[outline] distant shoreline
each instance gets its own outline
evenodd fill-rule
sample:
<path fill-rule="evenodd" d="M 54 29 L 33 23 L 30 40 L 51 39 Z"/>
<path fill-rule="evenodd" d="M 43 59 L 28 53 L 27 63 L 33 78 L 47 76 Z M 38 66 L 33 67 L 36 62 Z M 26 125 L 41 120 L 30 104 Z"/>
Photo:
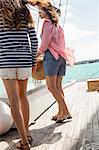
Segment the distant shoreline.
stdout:
<path fill-rule="evenodd" d="M 75 62 L 75 65 L 83 64 L 87 64 L 92 63 L 99 62 L 99 59 L 96 59 L 92 60 L 87 60 L 79 61 Z M 67 63 L 67 65 L 68 65 L 68 64 Z"/>

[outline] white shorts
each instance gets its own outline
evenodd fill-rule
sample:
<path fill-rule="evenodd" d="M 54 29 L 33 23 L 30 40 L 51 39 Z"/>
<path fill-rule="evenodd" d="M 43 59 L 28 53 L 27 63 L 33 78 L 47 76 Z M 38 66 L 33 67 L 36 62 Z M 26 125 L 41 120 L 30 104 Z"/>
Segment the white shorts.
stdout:
<path fill-rule="evenodd" d="M 14 79 L 23 80 L 27 79 L 31 76 L 32 68 L 33 67 L 29 68 L 6 68 L 0 69 L 0 77 L 4 79 Z"/>

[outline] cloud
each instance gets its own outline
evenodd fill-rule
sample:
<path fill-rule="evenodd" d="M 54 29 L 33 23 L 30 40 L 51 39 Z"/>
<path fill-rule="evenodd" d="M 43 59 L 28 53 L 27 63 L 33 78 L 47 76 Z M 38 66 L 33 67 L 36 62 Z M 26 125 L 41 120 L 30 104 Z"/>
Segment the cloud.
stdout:
<path fill-rule="evenodd" d="M 79 28 L 76 24 L 72 23 L 67 23 L 66 25 L 65 23 L 64 30 L 65 34 L 68 39 L 70 39 L 70 41 L 78 40 L 79 39 L 85 37 L 92 36 L 96 34 L 96 31 L 92 31 L 88 30 L 90 31 L 86 30 L 83 30 Z"/>
<path fill-rule="evenodd" d="M 85 44 L 78 43 L 80 44 L 75 44 L 74 48 L 75 50 L 75 60 L 77 61 L 84 60 L 99 59 L 99 51 L 97 47 L 96 43 L 89 42 Z"/>

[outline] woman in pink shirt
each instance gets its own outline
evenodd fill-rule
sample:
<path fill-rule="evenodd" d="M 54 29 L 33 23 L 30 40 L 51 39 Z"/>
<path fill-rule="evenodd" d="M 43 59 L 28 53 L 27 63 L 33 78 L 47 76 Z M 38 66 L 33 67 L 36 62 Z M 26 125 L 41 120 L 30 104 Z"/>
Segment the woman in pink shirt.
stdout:
<path fill-rule="evenodd" d="M 62 122 L 67 119 L 70 119 L 71 117 L 71 116 L 65 102 L 64 97 L 64 93 L 62 87 L 62 81 L 64 74 L 65 76 L 66 68 L 66 60 L 68 59 L 70 64 L 73 65 L 74 61 L 72 53 L 67 54 L 65 50 L 65 45 L 64 32 L 62 28 L 58 25 L 59 11 L 58 9 L 58 13 L 54 6 L 52 6 L 50 2 L 42 3 L 44 2 L 40 2 L 36 1 L 38 2 L 34 4 L 37 5 L 39 9 L 39 16 L 41 19 L 45 19 L 43 25 L 41 37 L 42 39 L 40 47 L 38 50 L 37 56 L 38 58 L 41 54 L 45 54 L 44 59 L 44 69 L 46 80 L 47 85 L 49 90 L 52 94 L 58 103 L 59 110 L 57 114 L 51 118 L 57 122 Z"/>

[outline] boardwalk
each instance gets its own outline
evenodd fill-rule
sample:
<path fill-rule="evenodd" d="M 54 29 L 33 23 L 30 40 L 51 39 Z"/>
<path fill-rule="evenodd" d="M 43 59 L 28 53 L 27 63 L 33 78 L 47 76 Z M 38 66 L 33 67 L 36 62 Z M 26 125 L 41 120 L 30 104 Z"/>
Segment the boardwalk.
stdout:
<path fill-rule="evenodd" d="M 38 120 L 37 118 L 36 124 L 30 126 L 30 130 L 33 137 L 32 147 L 31 150 L 79 150 L 82 140 L 86 138 L 90 140 L 95 148 L 95 150 L 99 150 L 99 92 L 87 92 L 87 86 L 86 82 L 76 82 L 76 83 L 69 87 L 64 89 L 65 94 L 65 98 L 67 102 L 69 108 L 72 115 L 73 116 L 72 121 L 60 124 L 50 120 L 51 116 L 54 115 L 57 110 L 57 105 L 56 103 L 49 108 Z M 11 130 L 5 135 L 1 137 L 0 148 L 0 150 L 16 150 L 14 143 L 16 143 L 19 139 L 19 137 L 16 130 Z M 47 100 L 50 99 L 54 100 L 52 96 L 51 96 L 49 92 L 44 92 L 45 94 L 40 97 Z M 39 94 L 36 91 L 34 94 L 34 97 L 33 94 L 28 98 L 31 99 Z M 38 108 L 42 106 L 39 106 L 38 104 Z M 32 105 L 31 108 L 32 110 Z"/>

